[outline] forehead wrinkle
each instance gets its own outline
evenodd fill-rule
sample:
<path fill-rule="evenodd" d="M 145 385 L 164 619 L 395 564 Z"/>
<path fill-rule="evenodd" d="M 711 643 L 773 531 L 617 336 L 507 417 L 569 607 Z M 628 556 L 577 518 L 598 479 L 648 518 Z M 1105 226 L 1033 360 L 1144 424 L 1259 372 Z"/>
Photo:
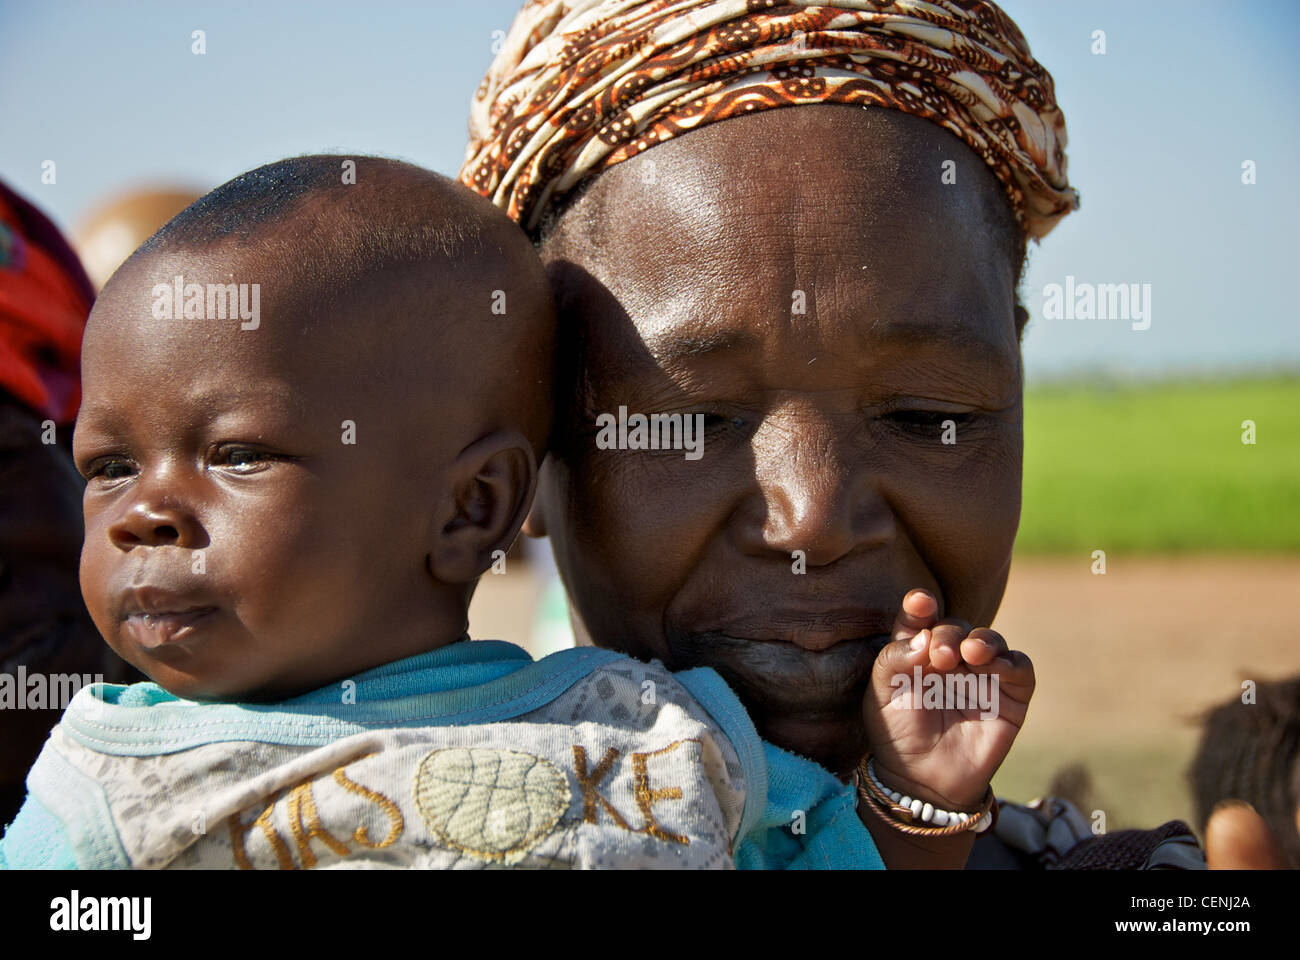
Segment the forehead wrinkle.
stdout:
<path fill-rule="evenodd" d="M 759 333 L 761 345 L 775 348 L 777 330 L 804 351 L 821 351 L 850 331 L 875 354 L 887 343 L 981 354 L 1003 364 L 1016 353 L 1013 318 L 1014 280 L 996 258 L 999 245 L 986 242 L 987 218 L 981 215 L 980 192 L 991 177 L 965 145 L 930 124 L 871 114 L 824 108 L 767 112 L 759 118 L 738 118 L 683 136 L 601 174 L 589 196 L 613 201 L 606 209 L 607 268 L 601 271 L 643 336 L 656 327 L 674 324 L 660 294 L 667 284 L 679 290 L 676 307 L 725 318 Z M 786 132 L 820 132 L 826 109 L 845 120 L 845 130 L 823 138 L 840 160 L 829 168 L 810 150 L 790 164 L 788 150 L 777 167 L 766 150 L 717 152 L 749 131 L 759 147 L 766 141 L 756 124 Z M 959 186 L 941 189 L 932 183 L 933 161 L 956 155 L 960 161 Z M 909 336 L 865 336 L 900 319 L 924 323 L 927 316 L 940 321 Z M 917 246 L 926 266 L 913 277 L 899 270 L 894 258 Z M 647 187 L 639 175 L 638 163 L 658 158 L 657 186 Z M 797 288 L 807 293 L 807 314 L 791 314 L 791 294 Z M 711 353 L 707 342 L 679 344 L 688 351 Z M 777 190 L 763 173 L 786 173 Z M 807 137 L 786 137 L 783 142 L 807 143 Z"/>
<path fill-rule="evenodd" d="M 735 118 L 670 141 L 600 174 L 594 193 L 608 182 L 614 210 L 637 209 L 641 220 L 670 219 L 684 236 L 710 243 L 725 209 L 743 209 L 751 220 L 774 222 L 779 228 L 772 240 L 790 242 L 792 221 L 801 222 L 808 239 L 834 241 L 844 230 L 860 230 L 864 220 L 891 231 L 924 232 L 936 222 L 944 227 L 939 240 L 945 254 L 970 243 L 1001 249 L 1002 243 L 986 244 L 988 199 L 1006 206 L 995 178 L 975 154 L 950 132 L 917 118 L 834 105 L 823 105 Z M 959 185 L 939 188 L 935 172 L 941 159 L 959 159 Z M 656 187 L 642 184 L 638 165 L 659 158 Z M 768 149 L 773 131 L 782 133 L 779 158 Z M 966 242 L 950 236 L 956 224 L 965 226 Z M 769 181 L 775 174 L 785 186 L 772 191 Z M 816 141 L 821 146 L 799 153 L 799 145 Z M 606 217 L 617 225 L 638 218 Z M 824 152 L 834 152 L 837 161 L 828 166 Z M 762 223 L 754 225 L 755 240 L 763 230 Z M 639 235 L 630 229 L 635 247 Z"/>
<path fill-rule="evenodd" d="M 854 345 L 844 356 L 859 359 L 863 366 L 872 367 L 883 353 L 890 356 L 901 350 L 913 350 L 932 354 L 950 350 L 955 359 L 970 359 L 983 365 L 1000 366 L 1015 358 L 1014 342 L 984 333 L 986 325 L 961 319 L 954 323 L 915 315 L 884 314 L 868 320 L 869 315 L 845 303 L 845 309 L 818 314 L 810 306 L 809 314 L 802 316 L 777 316 L 754 323 L 751 316 L 730 315 L 702 324 L 688 323 L 683 330 L 670 315 L 656 321 L 645 318 L 638 325 L 638 332 L 651 360 L 660 365 L 739 354 L 814 355 L 834 347 L 835 341 L 847 333 Z"/>

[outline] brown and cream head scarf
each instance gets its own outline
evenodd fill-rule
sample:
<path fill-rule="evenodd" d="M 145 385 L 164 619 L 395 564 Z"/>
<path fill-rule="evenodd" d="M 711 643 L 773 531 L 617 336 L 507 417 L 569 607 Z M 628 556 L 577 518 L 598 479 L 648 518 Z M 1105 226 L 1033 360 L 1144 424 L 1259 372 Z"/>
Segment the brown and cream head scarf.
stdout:
<path fill-rule="evenodd" d="M 1025 236 L 1040 239 L 1080 203 L 1067 178 L 1066 131 L 1049 73 L 1036 61 L 1016 24 L 991 0 L 839 0 L 830 6 L 767 0 L 527 0 L 476 94 L 471 108 L 470 139 L 460 180 L 494 202 L 534 235 L 548 208 L 594 173 L 704 124 L 764 109 L 822 103 L 873 105 L 901 110 L 942 124 L 978 153 L 1002 182 Z"/>

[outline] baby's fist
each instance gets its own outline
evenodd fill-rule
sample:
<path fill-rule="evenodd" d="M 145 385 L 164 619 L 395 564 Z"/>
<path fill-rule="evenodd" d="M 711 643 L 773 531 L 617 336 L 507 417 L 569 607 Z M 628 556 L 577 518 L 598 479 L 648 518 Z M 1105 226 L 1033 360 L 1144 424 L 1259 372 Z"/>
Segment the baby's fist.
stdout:
<path fill-rule="evenodd" d="M 1010 650 L 1001 635 L 988 628 L 974 628 L 958 618 L 937 619 L 938 601 L 925 590 L 913 590 L 905 596 L 892 632 L 894 640 L 879 652 L 864 700 L 864 721 L 879 777 L 888 787 L 945 808 L 966 809 L 978 807 L 1025 719 L 1035 682 L 1032 664 L 1026 654 Z"/>

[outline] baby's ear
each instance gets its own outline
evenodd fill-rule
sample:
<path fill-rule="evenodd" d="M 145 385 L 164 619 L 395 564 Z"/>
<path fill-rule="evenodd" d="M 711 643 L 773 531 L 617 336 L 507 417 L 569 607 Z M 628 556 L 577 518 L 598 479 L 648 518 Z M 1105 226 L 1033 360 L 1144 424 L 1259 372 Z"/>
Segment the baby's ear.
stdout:
<path fill-rule="evenodd" d="M 492 565 L 494 552 L 507 550 L 516 537 L 532 502 L 537 482 L 537 468 L 531 444 L 519 432 L 498 431 L 481 438 L 462 451 L 444 472 L 445 496 L 438 521 L 436 542 L 431 545 L 429 567 L 434 578 L 445 583 L 467 583 L 476 579 Z"/>
<path fill-rule="evenodd" d="M 543 504 L 546 498 L 545 494 L 549 483 L 554 481 L 548 479 L 553 472 L 554 462 L 548 453 L 539 467 L 538 488 L 536 495 L 522 527 L 522 533 L 530 538 L 539 539 L 544 538 L 548 535 L 546 518 Z"/>

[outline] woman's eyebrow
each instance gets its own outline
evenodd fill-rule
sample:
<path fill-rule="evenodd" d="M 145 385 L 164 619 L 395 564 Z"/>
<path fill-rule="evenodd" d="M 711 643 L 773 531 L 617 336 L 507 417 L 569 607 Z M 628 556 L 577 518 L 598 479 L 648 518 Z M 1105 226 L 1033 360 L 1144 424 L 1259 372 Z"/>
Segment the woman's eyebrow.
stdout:
<path fill-rule="evenodd" d="M 645 334 L 642 339 L 650 355 L 659 363 L 701 358 L 723 352 L 738 352 L 757 348 L 760 339 L 744 328 L 728 327 L 685 333 L 670 330 Z"/>
<path fill-rule="evenodd" d="M 1001 363 L 1015 359 L 1015 340 L 1000 341 L 975 328 L 973 324 L 907 320 L 873 324 L 862 331 L 862 345 L 869 348 L 914 349 L 926 350 L 945 349 L 976 356 L 983 361 Z M 658 363 L 698 359 L 724 352 L 740 352 L 757 349 L 761 339 L 745 327 L 719 327 L 693 332 L 669 330 L 644 333 L 642 339 L 651 357 Z"/>
<path fill-rule="evenodd" d="M 1004 342 L 986 335 L 972 324 L 917 321 L 875 323 L 863 333 L 873 346 L 919 350 L 949 349 L 977 357 L 986 362 L 1000 363 L 1015 360 L 1017 346 L 1012 338 Z"/>

